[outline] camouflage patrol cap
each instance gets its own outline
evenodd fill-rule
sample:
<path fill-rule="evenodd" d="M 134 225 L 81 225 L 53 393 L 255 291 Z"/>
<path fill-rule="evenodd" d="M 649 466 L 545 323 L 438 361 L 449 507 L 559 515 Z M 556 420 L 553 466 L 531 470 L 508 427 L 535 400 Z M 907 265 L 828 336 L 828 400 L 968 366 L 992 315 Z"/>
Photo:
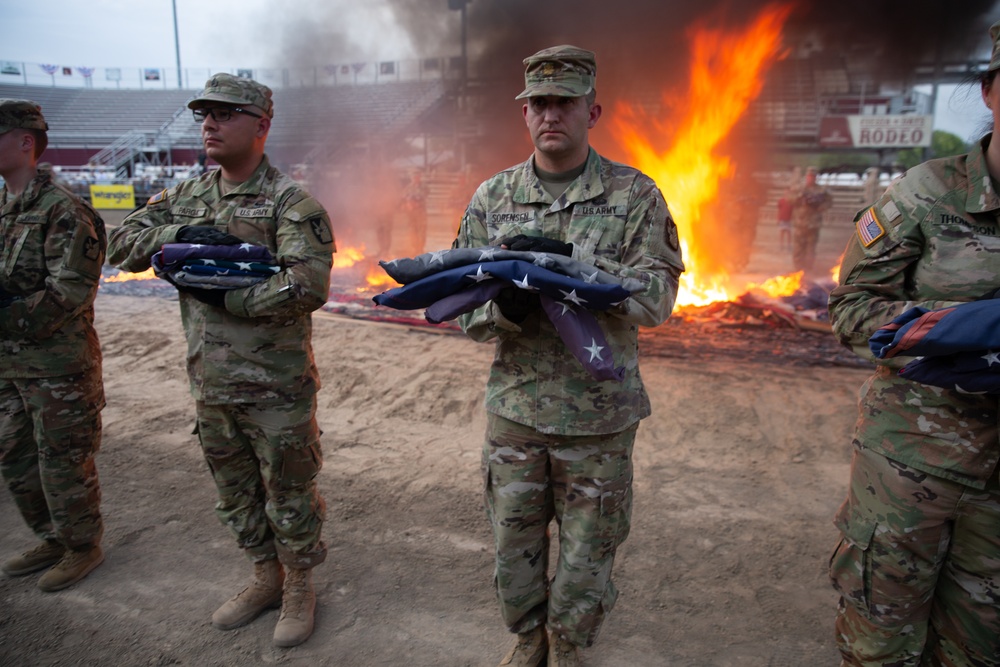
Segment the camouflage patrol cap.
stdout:
<path fill-rule="evenodd" d="M 218 73 L 209 78 L 202 93 L 188 103 L 188 108 L 195 109 L 205 107 L 206 103 L 215 102 L 235 105 L 259 107 L 268 117 L 273 118 L 273 111 L 272 90 L 266 86 L 248 78 L 238 77 L 225 73 Z"/>
<path fill-rule="evenodd" d="M 992 71 L 1000 68 L 1000 21 L 996 21 L 989 29 L 989 33 L 992 43 L 992 54 L 990 63 L 987 71 Z"/>
<path fill-rule="evenodd" d="M 0 99 L 0 135 L 14 129 L 27 129 L 48 130 L 48 126 L 41 112 L 41 106 L 29 100 L 17 99 Z"/>
<path fill-rule="evenodd" d="M 514 99 L 538 96 L 582 97 L 594 90 L 596 71 L 596 56 L 594 52 L 569 45 L 562 45 L 541 50 L 523 61 L 526 66 L 525 75 L 526 89 Z"/>

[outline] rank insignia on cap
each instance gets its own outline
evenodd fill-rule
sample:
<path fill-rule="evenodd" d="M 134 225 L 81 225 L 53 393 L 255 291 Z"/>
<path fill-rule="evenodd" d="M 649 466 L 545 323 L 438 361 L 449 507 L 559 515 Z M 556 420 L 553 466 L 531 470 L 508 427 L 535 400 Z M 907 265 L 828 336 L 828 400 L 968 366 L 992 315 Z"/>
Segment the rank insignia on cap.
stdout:
<path fill-rule="evenodd" d="M 551 76 L 556 73 L 557 68 L 555 63 L 551 62 L 544 62 L 541 68 L 541 74 L 544 76 Z"/>
<path fill-rule="evenodd" d="M 874 207 L 870 207 L 856 222 L 858 238 L 866 249 L 871 246 L 885 235 L 885 229 L 878 219 Z"/>

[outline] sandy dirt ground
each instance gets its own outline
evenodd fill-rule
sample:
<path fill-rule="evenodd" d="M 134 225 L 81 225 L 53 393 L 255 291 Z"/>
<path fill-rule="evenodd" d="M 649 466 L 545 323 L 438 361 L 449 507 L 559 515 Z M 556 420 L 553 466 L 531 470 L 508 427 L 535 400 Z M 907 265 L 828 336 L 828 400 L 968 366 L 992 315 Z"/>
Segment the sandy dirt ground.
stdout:
<path fill-rule="evenodd" d="M 319 398 L 325 464 L 318 481 L 328 505 L 328 561 L 314 572 L 318 601 L 315 635 L 303 646 L 280 650 L 270 645 L 276 610 L 237 631 L 221 632 L 210 626 L 210 613 L 241 588 L 251 569 L 213 513 L 215 491 L 192 430 L 193 409 L 183 364 L 184 345 L 175 299 L 102 294 L 97 299 L 97 323 L 105 355 L 104 443 L 98 459 L 106 524 L 106 562 L 78 585 L 53 595 L 38 591 L 35 576 L 0 579 L 0 665 L 358 665 L 476 666 L 497 664 L 511 640 L 500 622 L 492 590 L 491 535 L 481 505 L 480 449 L 484 428 L 483 389 L 493 349 L 457 335 L 320 314 L 315 317 L 314 346 L 324 385 Z M 826 563 L 838 535 L 830 522 L 846 488 L 856 393 L 868 371 L 834 366 L 795 367 L 757 360 L 648 358 L 641 360 L 654 414 L 641 425 L 635 449 L 635 503 L 631 536 L 619 552 L 615 573 L 621 596 L 596 645 L 584 652 L 584 664 L 608 666 L 739 666 L 823 667 L 839 664 L 832 637 L 836 598 L 826 579 Z M 11 554 L 34 543 L 5 491 L 0 496 L 0 553 Z M 835 237 L 826 252 L 834 257 L 844 243 Z"/>

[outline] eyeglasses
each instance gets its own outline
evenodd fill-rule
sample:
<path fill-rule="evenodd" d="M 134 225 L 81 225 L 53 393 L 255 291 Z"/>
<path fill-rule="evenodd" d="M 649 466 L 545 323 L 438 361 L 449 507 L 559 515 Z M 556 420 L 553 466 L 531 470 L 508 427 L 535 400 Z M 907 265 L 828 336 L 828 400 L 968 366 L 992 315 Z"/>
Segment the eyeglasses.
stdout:
<path fill-rule="evenodd" d="M 262 115 L 254 113 L 243 108 L 235 107 L 206 107 L 194 109 L 192 111 L 194 119 L 198 122 L 204 122 L 210 115 L 214 121 L 221 123 L 229 121 L 233 116 L 234 113 L 238 113 L 251 116 L 257 118 L 262 118 Z"/>

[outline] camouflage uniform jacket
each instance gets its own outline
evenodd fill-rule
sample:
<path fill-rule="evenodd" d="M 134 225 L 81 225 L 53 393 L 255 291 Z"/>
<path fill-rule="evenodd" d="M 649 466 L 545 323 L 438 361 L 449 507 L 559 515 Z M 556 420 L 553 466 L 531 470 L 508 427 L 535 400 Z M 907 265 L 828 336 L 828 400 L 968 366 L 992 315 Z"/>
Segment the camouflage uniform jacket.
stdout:
<path fill-rule="evenodd" d="M 496 175 L 479 186 L 464 215 L 454 247 L 477 247 L 500 244 L 503 239 L 519 234 L 545 237 L 573 243 L 573 257 L 619 276 L 640 280 L 647 285 L 645 291 L 630 298 L 615 312 L 594 312 L 614 353 L 615 365 L 626 367 L 624 382 L 594 381 L 567 349 L 547 318 L 537 311 L 519 325 L 507 321 L 492 302 L 459 319 L 470 338 L 483 342 L 496 337 L 496 352 L 487 387 L 486 410 L 505 418 L 536 428 L 539 432 L 567 435 L 589 435 L 619 432 L 650 414 L 650 404 L 639 375 L 637 347 L 638 326 L 657 326 L 669 316 L 676 298 L 679 276 L 683 268 L 676 228 L 662 196 L 652 180 L 634 168 L 606 160 L 591 149 L 585 170 L 555 202 L 538 181 L 531 159 Z"/>
<path fill-rule="evenodd" d="M 861 211 L 856 218 L 857 231 L 849 241 L 841 267 L 841 283 L 830 295 L 830 312 L 835 335 L 860 356 L 875 361 L 866 343 L 875 330 L 911 307 L 940 308 L 970 301 L 1000 286 L 1000 202 L 983 155 L 989 136 L 966 155 L 937 159 L 921 164 L 893 183 L 871 208 Z M 919 384 L 899 377 L 894 371 L 912 359 L 905 357 L 882 361 L 860 392 L 861 414 L 855 435 L 862 445 L 919 470 L 982 489 L 1000 457 L 997 396 L 967 394 Z"/>
<path fill-rule="evenodd" d="M 320 383 L 311 348 L 311 313 L 327 301 L 334 242 L 327 214 L 321 205 L 295 182 L 271 166 L 266 157 L 251 177 L 223 197 L 220 188 L 220 170 L 215 170 L 154 195 L 145 206 L 130 214 L 121 226 L 112 231 L 109 246 L 109 262 L 128 271 L 139 272 L 150 267 L 150 259 L 164 243 L 174 242 L 179 229 L 186 225 L 212 225 L 247 242 L 268 247 L 283 269 L 265 282 L 227 292 L 224 308 L 206 305 L 188 294 L 180 293 L 181 316 L 188 343 L 187 364 L 194 399 L 211 404 L 250 402 L 278 402 L 319 389 Z"/>
<path fill-rule="evenodd" d="M 101 365 L 101 351 L 94 325 L 94 306 L 107 246 L 104 223 L 94 209 L 62 186 L 54 183 L 49 169 L 43 167 L 19 197 L 12 198 L 5 187 L 0 190 L 0 378 L 29 378 L 58 376 L 80 372 Z"/>
<path fill-rule="evenodd" d="M 799 229 L 819 229 L 822 225 L 824 212 L 833 205 L 832 197 L 827 189 L 817 184 L 809 185 L 803 183 L 789 189 L 788 198 L 792 204 L 793 218 L 792 216 L 793 227 Z"/>

